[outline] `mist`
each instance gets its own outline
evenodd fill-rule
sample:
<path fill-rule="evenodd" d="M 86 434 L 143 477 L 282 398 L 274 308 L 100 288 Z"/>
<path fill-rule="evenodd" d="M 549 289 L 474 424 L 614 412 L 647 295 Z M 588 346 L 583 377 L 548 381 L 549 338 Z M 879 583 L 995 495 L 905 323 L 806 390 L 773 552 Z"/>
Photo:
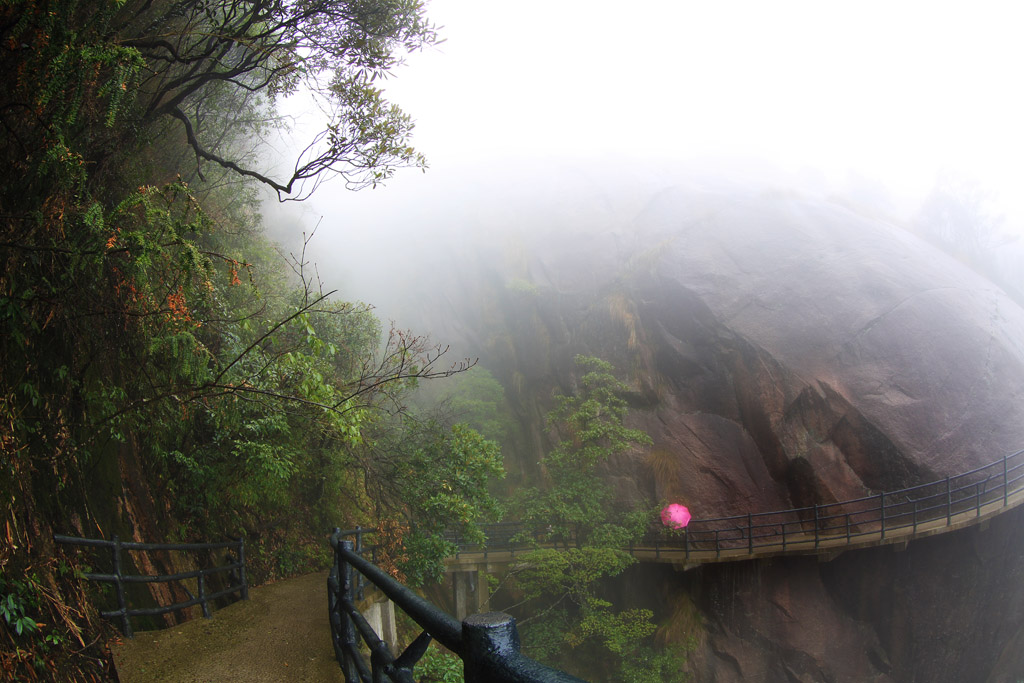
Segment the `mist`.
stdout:
<path fill-rule="evenodd" d="M 434 0 L 427 9 L 446 41 L 432 50 L 411 55 L 385 87 L 385 95 L 417 120 L 413 143 L 429 160 L 428 171 L 401 170 L 382 186 L 353 193 L 330 181 L 301 206 L 265 206 L 271 229 L 288 249 L 300 249 L 300 235 L 318 228 L 306 251 L 324 281 L 343 296 L 373 303 L 382 318 L 400 318 L 417 291 L 429 287 L 430 263 L 461 249 L 469 259 L 472 246 L 499 248 L 516 232 L 578 233 L 582 231 L 627 230 L 634 216 L 650 198 L 669 186 L 796 193 L 807 198 L 840 200 L 896 225 L 911 227 L 929 195 L 945 177 L 977 193 L 990 220 L 992 259 L 1011 271 L 1020 261 L 1021 203 L 1024 103 L 1015 96 L 1016 66 L 1024 62 L 1009 8 L 998 3 L 975 5 L 859 3 L 845 7 L 811 2 L 737 3 L 642 2 L 629 7 L 603 2 L 519 2 L 513 7 L 454 0 Z M 300 97 L 283 107 L 297 119 L 290 144 L 300 148 L 317 118 Z"/>

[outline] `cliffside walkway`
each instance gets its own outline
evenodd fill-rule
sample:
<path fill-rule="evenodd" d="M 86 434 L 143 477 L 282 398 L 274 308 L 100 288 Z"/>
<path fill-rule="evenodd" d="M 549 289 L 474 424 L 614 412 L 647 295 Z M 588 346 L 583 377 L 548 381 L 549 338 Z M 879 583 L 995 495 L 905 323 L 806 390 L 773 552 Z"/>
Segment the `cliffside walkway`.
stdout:
<path fill-rule="evenodd" d="M 161 630 L 137 632 L 134 639 L 124 639 L 111 646 L 120 683 L 207 683 L 211 682 L 278 683 L 282 681 L 343 682 L 345 678 L 335 658 L 326 611 L 325 588 L 328 573 L 320 572 L 253 588 L 250 599 L 237 602 L 217 611 L 210 620 L 199 618 Z"/>
<path fill-rule="evenodd" d="M 978 524 L 1024 502 L 1024 449 L 986 466 L 962 474 L 921 485 L 852 500 L 793 509 L 691 521 L 684 533 L 663 529 L 650 532 L 641 541 L 630 546 L 629 551 L 641 561 L 672 563 L 688 567 L 706 563 L 732 561 L 788 554 L 834 555 L 849 549 L 890 544 L 905 544 L 909 541 Z M 452 570 L 485 564 L 508 563 L 539 545 L 530 539 L 541 539 L 541 547 L 573 547 L 574 538 L 553 538 L 545 529 L 531 529 L 514 522 L 485 527 L 489 543 L 484 547 L 461 542 L 457 536 L 452 538 L 459 546 L 458 553 L 447 561 Z"/>
<path fill-rule="evenodd" d="M 852 500 L 788 510 L 691 521 L 686 533 L 653 532 L 628 549 L 641 561 L 673 563 L 683 567 L 787 554 L 833 555 L 852 548 L 901 543 L 974 525 L 1024 503 L 1024 451 L 1020 451 L 987 466 L 936 482 Z M 121 681 L 314 681 L 345 680 L 338 648 L 353 644 L 339 640 L 345 629 L 336 629 L 339 600 L 336 595 L 330 600 L 332 620 L 322 619 L 324 574 L 315 574 L 254 589 L 251 600 L 238 602 L 220 611 L 214 619 L 196 620 L 160 631 L 143 633 L 112 648 Z M 528 538 L 535 534 L 549 547 L 572 547 L 572 537 L 551 542 L 549 529 L 532 530 L 518 524 L 501 524 L 488 527 L 489 545 L 481 548 L 460 542 L 458 553 L 449 560 L 458 620 L 480 611 L 486 603 L 487 589 L 473 574 L 488 564 L 508 563 L 538 546 Z M 346 562 L 356 564 L 361 573 L 375 569 L 349 550 Z M 352 591 L 362 584 L 349 578 L 333 583 Z M 457 629 L 446 621 L 438 631 L 442 636 Z M 558 680 L 573 680 L 560 672 L 548 673 Z M 532 663 L 524 659 L 523 671 L 530 675 Z M 352 623 L 361 622 L 361 631 L 369 624 L 352 616 Z M 453 636 L 448 644 L 457 646 L 463 641 Z M 369 530 L 355 530 L 357 541 Z"/>

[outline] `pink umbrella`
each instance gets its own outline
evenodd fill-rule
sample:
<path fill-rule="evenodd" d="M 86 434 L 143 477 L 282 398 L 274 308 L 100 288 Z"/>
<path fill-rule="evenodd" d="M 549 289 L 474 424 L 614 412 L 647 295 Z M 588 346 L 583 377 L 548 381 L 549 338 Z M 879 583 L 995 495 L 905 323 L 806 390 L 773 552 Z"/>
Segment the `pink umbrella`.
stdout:
<path fill-rule="evenodd" d="M 666 506 L 661 512 L 661 519 L 664 525 L 671 527 L 673 529 L 681 529 L 686 527 L 691 519 L 691 515 L 687 507 L 679 504 L 674 503 Z"/>

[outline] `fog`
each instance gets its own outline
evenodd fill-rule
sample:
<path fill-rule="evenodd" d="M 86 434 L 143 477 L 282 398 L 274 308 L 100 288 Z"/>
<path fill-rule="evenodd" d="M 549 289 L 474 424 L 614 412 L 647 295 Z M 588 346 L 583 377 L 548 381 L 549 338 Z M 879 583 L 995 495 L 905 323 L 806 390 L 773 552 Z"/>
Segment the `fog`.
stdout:
<path fill-rule="evenodd" d="M 648 0 L 629 4 L 570 0 L 485 3 L 468 0 L 432 0 L 427 11 L 446 42 L 409 58 L 385 84 L 386 95 L 417 120 L 413 143 L 430 161 L 428 173 L 405 169 L 383 187 L 354 193 L 329 182 L 300 207 L 267 207 L 267 216 L 291 249 L 298 234 L 320 222 L 310 251 L 328 285 L 378 306 L 383 317 L 393 317 L 396 300 L 409 293 L 410 284 L 399 274 L 412 263 L 429 264 L 434 252 L 462 248 L 469 242 L 501 245 L 503 228 L 557 230 L 587 225 L 594 229 L 627 229 L 632 216 L 654 192 L 674 184 L 755 186 L 791 190 L 815 197 L 845 196 L 872 206 L 875 214 L 897 223 L 911 220 L 939 178 L 955 178 L 984 194 L 986 212 L 997 218 L 1000 232 L 1020 233 L 1024 208 L 1018 190 L 1024 180 L 1023 98 L 1019 98 L 1019 68 L 1024 56 L 1011 3 L 755 2 L 708 3 Z M 316 120 L 300 99 L 284 107 L 301 118 L 294 133 L 297 146 Z"/>

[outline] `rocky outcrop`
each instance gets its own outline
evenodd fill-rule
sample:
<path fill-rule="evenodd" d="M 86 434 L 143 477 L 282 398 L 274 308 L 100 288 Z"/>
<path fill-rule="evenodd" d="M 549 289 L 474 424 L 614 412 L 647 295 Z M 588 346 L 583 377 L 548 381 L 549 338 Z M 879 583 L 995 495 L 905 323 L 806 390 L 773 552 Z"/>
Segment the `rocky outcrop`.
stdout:
<path fill-rule="evenodd" d="M 661 575 L 665 584 L 685 583 L 703 615 L 704 642 L 691 653 L 689 664 L 696 681 L 779 681 L 965 681 L 1014 682 L 1024 673 L 1024 629 L 1022 581 L 1024 577 L 1024 511 L 1018 508 L 992 520 L 991 524 L 913 542 L 903 550 L 881 547 L 848 552 L 826 563 L 812 557 L 792 557 L 708 567 L 680 576 Z"/>
<path fill-rule="evenodd" d="M 611 464 L 607 472 L 622 498 L 685 501 L 702 518 L 845 500 L 920 483 L 976 468 L 1024 447 L 1024 311 L 998 288 L 901 229 L 859 214 L 840 204 L 782 194 L 670 188 L 653 197 L 632 221 L 597 231 L 571 227 L 564 232 L 522 232 L 516 259 L 492 257 L 473 278 L 453 267 L 436 288 L 445 292 L 443 321 L 412 320 L 465 347 L 502 380 L 522 426 L 512 453 L 513 470 L 528 477 L 546 440 L 542 417 L 555 392 L 572 389 L 572 356 L 581 352 L 611 360 L 633 387 L 631 420 L 652 435 L 654 446 Z M 963 531 L 912 544 L 902 554 L 881 548 L 848 554 L 826 565 L 804 557 L 700 569 L 695 575 L 662 577 L 666 582 L 684 582 L 704 618 L 705 636 L 691 660 L 699 681 L 996 681 L 1024 675 L 1018 645 L 1024 641 L 1019 553 L 1003 544 L 1020 544 L 1024 512 L 994 520 L 990 531 Z M 952 652 L 944 641 L 958 634 L 971 650 Z M 434 308 L 430 300 L 416 303 L 420 312 Z"/>
<path fill-rule="evenodd" d="M 489 282 L 463 282 L 445 290 L 477 293 L 448 309 L 456 323 L 441 331 L 469 341 L 517 398 L 526 429 L 534 429 L 536 413 L 523 404 L 570 386 L 571 357 L 577 352 L 590 353 L 611 359 L 635 383 L 638 424 L 653 433 L 657 451 L 678 456 L 677 488 L 648 477 L 654 497 L 682 496 L 706 515 L 839 500 L 954 474 L 989 462 L 1024 445 L 1019 403 L 1024 387 L 1024 312 L 993 285 L 900 229 L 860 217 L 841 205 L 751 194 L 721 198 L 673 189 L 652 200 L 631 226 L 594 235 L 538 236 L 524 248 L 530 259 L 514 274 L 493 263 Z M 470 326 L 458 311 L 484 311 Z"/>

